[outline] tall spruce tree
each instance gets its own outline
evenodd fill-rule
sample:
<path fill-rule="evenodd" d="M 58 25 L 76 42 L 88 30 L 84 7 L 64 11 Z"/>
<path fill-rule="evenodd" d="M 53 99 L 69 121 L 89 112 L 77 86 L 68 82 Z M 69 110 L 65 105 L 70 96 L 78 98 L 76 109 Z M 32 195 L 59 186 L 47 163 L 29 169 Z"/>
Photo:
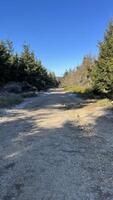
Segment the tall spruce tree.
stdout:
<path fill-rule="evenodd" d="M 113 22 L 112 20 L 109 24 L 108 28 L 105 34 L 104 39 L 103 41 L 99 43 L 99 55 L 98 59 L 94 68 L 93 75 L 93 85 L 96 90 L 103 93 L 109 93 L 113 92 Z"/>
<path fill-rule="evenodd" d="M 9 44 L 10 44 L 8 41 L 4 42 L 5 41 L 1 41 L 0 44 L 0 84 L 3 84 L 9 81 L 10 74 L 11 58 L 11 48 Z"/>
<path fill-rule="evenodd" d="M 27 82 L 34 86 L 39 90 L 48 88 L 53 86 L 57 84 L 56 83 L 55 75 L 53 76 L 50 75 L 47 70 L 42 64 L 41 61 L 36 59 L 34 52 L 30 50 L 29 46 L 25 44 L 23 46 L 23 50 L 21 54 L 19 55 L 16 53 L 15 55 L 13 48 L 13 43 L 10 41 L 1 41 L 0 44 L 0 86 L 12 81 L 21 82 Z"/>

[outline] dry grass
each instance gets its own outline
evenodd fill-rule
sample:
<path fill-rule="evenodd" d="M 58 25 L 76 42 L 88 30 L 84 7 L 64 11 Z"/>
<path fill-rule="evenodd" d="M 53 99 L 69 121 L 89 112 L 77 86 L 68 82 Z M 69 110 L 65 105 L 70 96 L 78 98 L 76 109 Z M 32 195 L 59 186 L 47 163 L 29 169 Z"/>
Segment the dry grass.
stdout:
<path fill-rule="evenodd" d="M 82 94 L 86 92 L 87 90 L 87 88 L 83 86 L 68 86 L 70 87 L 65 87 L 64 90 L 67 91 L 75 93 L 79 93 Z"/>
<path fill-rule="evenodd" d="M 23 100 L 24 99 L 20 96 L 22 95 L 10 94 L 5 95 L 7 94 L 0 96 L 0 108 L 10 107 L 17 104 L 21 103 Z"/>
<path fill-rule="evenodd" d="M 30 91 L 32 92 L 27 92 L 19 94 L 9 93 L 5 93 L 4 95 L 0 95 L 0 108 L 5 108 L 13 106 L 22 102 L 25 98 L 36 97 L 37 95 L 37 93 L 33 91 L 34 92 Z"/>
<path fill-rule="evenodd" d="M 82 96 L 83 98 L 87 98 L 94 99 L 95 97 L 95 95 L 91 87 L 81 86 L 68 86 L 70 87 L 65 87 L 64 90 L 72 93 L 75 93 Z"/>
<path fill-rule="evenodd" d="M 20 95 L 24 98 L 36 97 L 37 95 L 37 93 L 33 91 L 29 92 L 25 92 Z"/>
<path fill-rule="evenodd" d="M 109 107 L 113 106 L 113 104 L 111 100 L 107 98 L 103 99 L 100 99 L 96 101 L 95 105 L 98 107 L 102 107 L 111 106 Z"/>

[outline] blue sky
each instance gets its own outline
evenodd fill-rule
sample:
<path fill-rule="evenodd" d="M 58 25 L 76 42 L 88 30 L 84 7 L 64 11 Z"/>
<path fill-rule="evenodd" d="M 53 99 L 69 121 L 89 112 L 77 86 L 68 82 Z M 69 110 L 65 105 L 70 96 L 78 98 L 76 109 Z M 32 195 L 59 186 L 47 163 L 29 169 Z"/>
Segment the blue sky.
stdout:
<path fill-rule="evenodd" d="M 28 42 L 33 50 L 34 50 L 37 56 L 49 70 L 54 71 L 58 75 L 62 75 L 65 69 L 76 66 L 76 65 L 80 64 L 84 55 L 89 54 L 96 55 L 98 51 L 97 45 L 98 41 L 102 40 L 103 36 L 109 20 L 113 17 L 113 0 L 0 0 L 0 39 L 11 39 L 14 43 L 16 52 L 20 52 L 22 44 L 25 42 Z"/>

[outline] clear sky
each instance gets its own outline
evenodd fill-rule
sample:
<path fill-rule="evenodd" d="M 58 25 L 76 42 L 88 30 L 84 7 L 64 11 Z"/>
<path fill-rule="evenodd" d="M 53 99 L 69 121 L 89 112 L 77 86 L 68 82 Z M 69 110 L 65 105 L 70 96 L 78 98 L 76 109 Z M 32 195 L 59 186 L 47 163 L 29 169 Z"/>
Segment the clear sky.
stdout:
<path fill-rule="evenodd" d="M 109 21 L 113 16 L 113 0 L 0 0 L 0 39 L 11 39 L 14 43 L 16 52 L 20 52 L 22 44 L 25 42 L 28 42 L 33 50 L 34 50 L 38 58 L 42 60 L 43 64 L 50 70 L 54 71 L 58 75 L 62 75 L 66 68 L 73 67 L 81 63 L 82 59 L 84 55 L 89 54 L 96 55 L 98 51 L 97 48 L 97 43 L 103 38 L 104 32 Z"/>

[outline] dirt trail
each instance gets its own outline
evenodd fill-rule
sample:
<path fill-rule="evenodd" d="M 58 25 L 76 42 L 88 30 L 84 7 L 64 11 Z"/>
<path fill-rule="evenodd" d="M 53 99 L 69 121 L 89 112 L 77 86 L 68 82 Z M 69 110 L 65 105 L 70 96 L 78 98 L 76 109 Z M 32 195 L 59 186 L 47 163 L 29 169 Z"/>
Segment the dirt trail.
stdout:
<path fill-rule="evenodd" d="M 111 112 L 106 109 L 99 108 L 95 108 L 92 103 L 87 105 L 87 102 L 82 100 L 75 95 L 72 95 L 64 92 L 60 89 L 53 90 L 43 93 L 39 96 L 28 101 L 18 106 L 14 109 L 8 110 L 0 120 L 0 196 L 0 200 L 79 200 L 113 200 L 113 116 Z"/>

